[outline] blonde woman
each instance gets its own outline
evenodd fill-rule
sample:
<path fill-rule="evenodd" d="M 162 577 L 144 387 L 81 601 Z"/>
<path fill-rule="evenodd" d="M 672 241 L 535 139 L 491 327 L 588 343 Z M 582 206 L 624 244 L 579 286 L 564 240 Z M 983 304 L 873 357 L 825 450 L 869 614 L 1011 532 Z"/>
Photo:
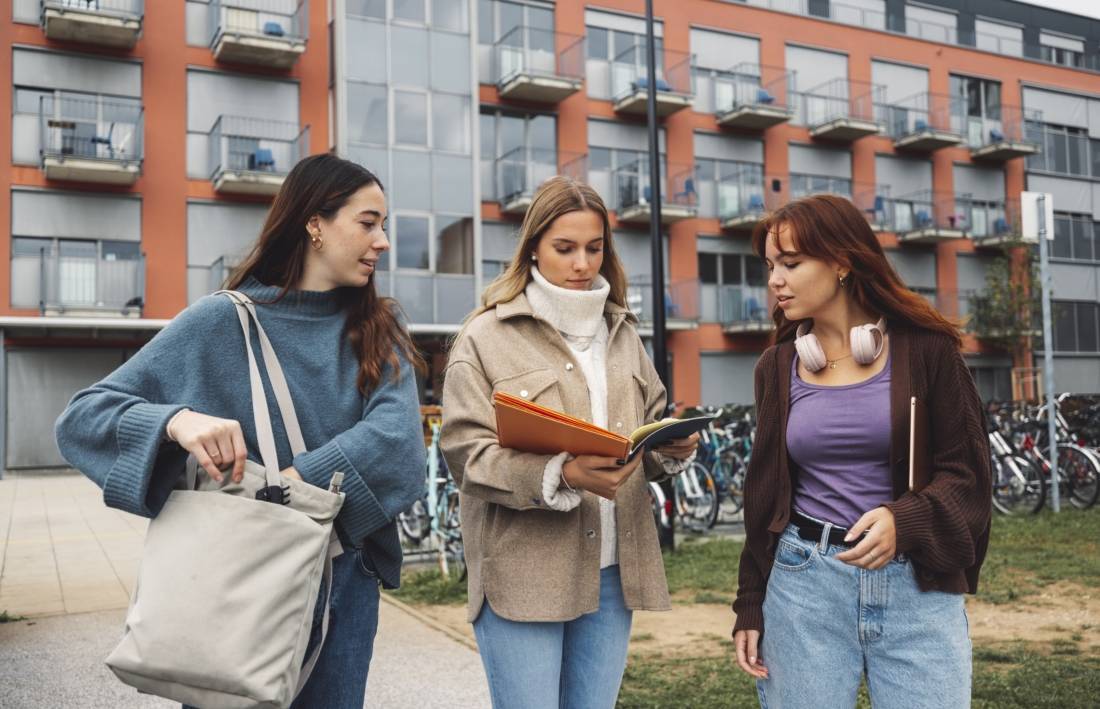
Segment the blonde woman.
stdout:
<path fill-rule="evenodd" d="M 450 355 L 444 383 L 442 450 L 460 487 L 462 522 L 469 575 L 468 618 L 474 625 L 495 708 L 613 708 L 624 672 L 633 610 L 668 610 L 669 600 L 661 556 L 645 483 L 672 473 L 694 452 L 698 438 L 683 439 L 617 468 L 614 458 L 531 454 L 498 446 L 492 396 L 502 390 L 622 433 L 663 416 L 667 396 L 636 330 L 636 318 L 625 305 L 626 277 L 615 252 L 606 208 L 594 189 L 566 177 L 555 177 L 539 189 L 521 227 L 518 249 L 508 269 L 484 291 L 482 306 L 470 316 Z"/>

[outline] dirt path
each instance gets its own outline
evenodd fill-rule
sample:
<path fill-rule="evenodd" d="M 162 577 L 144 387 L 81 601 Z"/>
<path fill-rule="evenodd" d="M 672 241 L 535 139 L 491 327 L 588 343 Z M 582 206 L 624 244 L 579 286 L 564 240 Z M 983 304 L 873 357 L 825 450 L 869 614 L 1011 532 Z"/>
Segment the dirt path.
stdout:
<path fill-rule="evenodd" d="M 991 604 L 967 597 L 967 609 L 972 637 L 975 642 L 994 643 L 1013 640 L 1048 641 L 1079 635 L 1085 647 L 1100 648 L 1100 593 L 1076 584 L 1061 582 L 1047 587 L 1042 593 L 1024 598 L 1012 604 Z M 734 617 L 728 605 L 691 603 L 679 598 L 669 613 L 635 613 L 632 635 L 632 650 L 668 654 L 701 655 L 719 652 L 729 636 Z M 420 611 L 473 640 L 472 626 L 465 621 L 465 606 L 418 606 Z"/>

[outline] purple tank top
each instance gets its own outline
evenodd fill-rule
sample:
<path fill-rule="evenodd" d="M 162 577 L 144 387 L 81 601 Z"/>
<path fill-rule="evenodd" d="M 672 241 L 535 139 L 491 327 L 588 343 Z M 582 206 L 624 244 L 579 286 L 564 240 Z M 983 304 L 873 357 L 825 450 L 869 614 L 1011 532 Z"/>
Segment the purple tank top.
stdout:
<path fill-rule="evenodd" d="M 849 528 L 866 512 L 894 498 L 889 464 L 891 431 L 890 402 L 891 363 L 889 357 L 883 370 L 866 381 L 847 386 L 821 386 L 804 382 L 798 375 L 798 356 L 792 364 L 790 409 L 786 433 L 789 458 L 799 469 L 794 497 L 794 508 L 811 517 Z"/>

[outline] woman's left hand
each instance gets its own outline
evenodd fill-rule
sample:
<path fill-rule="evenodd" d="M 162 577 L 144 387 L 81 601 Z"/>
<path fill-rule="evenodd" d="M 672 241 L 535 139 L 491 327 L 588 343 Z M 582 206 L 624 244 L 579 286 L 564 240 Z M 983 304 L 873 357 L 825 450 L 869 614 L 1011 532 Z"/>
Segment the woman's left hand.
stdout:
<path fill-rule="evenodd" d="M 686 438 L 672 440 L 660 447 L 653 450 L 663 455 L 682 460 L 689 458 L 696 450 L 701 436 L 697 433 L 693 433 L 692 435 Z"/>
<path fill-rule="evenodd" d="M 894 516 L 890 509 L 883 507 L 878 507 L 864 514 L 852 527 L 846 537 L 846 541 L 854 539 L 867 530 L 866 536 L 854 547 L 836 556 L 837 560 L 865 569 L 874 570 L 883 567 L 893 559 L 896 551 L 896 532 Z"/>

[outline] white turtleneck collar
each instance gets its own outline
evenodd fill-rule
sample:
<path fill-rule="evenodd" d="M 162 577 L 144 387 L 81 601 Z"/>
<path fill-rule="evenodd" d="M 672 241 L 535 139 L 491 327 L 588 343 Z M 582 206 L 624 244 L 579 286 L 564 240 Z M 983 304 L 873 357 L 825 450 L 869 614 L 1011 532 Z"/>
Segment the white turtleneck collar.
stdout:
<path fill-rule="evenodd" d="M 550 283 L 539 271 L 537 267 L 531 266 L 532 279 L 526 287 L 525 293 L 534 313 L 554 326 L 557 330 L 565 335 L 580 338 L 593 338 L 597 333 L 603 320 L 604 309 L 610 290 L 609 284 L 603 276 L 598 274 L 590 290 L 582 291 L 563 288 Z"/>

